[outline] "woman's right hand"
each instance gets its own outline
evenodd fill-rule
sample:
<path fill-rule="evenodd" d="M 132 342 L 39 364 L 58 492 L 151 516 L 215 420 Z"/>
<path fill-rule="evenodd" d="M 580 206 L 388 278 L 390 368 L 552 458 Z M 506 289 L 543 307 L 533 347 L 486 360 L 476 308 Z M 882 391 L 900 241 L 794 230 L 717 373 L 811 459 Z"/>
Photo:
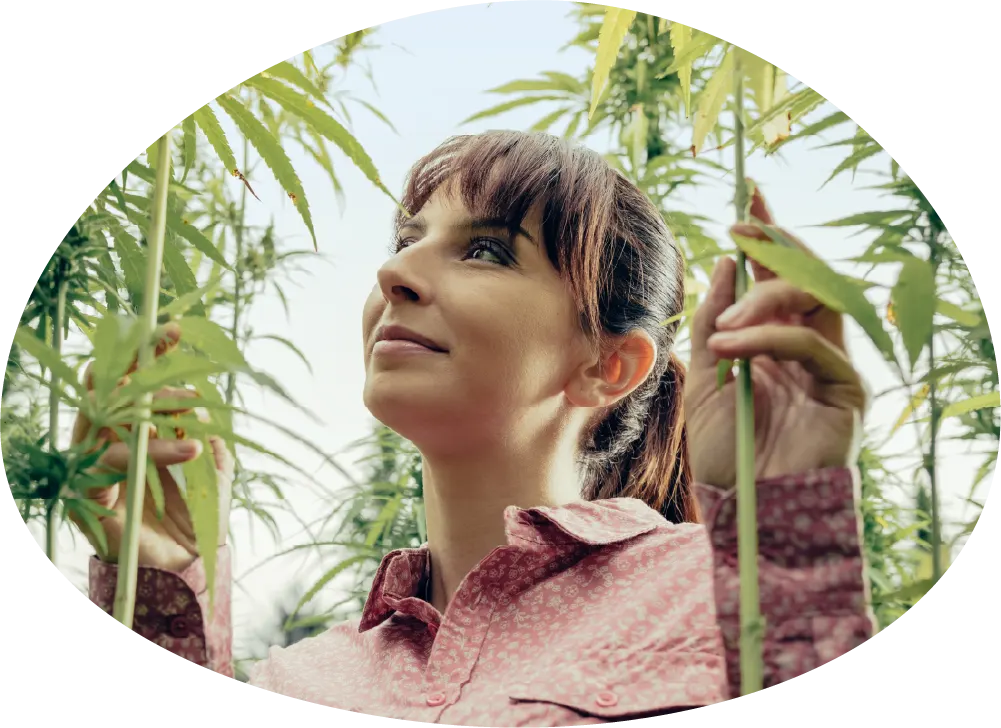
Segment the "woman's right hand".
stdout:
<path fill-rule="evenodd" d="M 162 519 L 157 516 L 148 483 L 139 538 L 138 565 L 179 572 L 191 565 L 199 556 L 191 518 L 178 486 L 166 467 L 195 459 L 202 452 L 202 442 L 195 440 L 157 438 L 153 427 L 149 443 L 149 457 L 157 467 L 164 497 L 164 511 Z M 131 443 L 121 441 L 109 429 L 103 429 L 97 436 L 97 447 L 110 443 L 98 463 L 100 469 L 122 474 L 122 481 L 108 487 L 94 489 L 87 495 L 97 504 L 113 511 L 114 515 L 99 518 L 105 533 L 107 549 L 100 549 L 96 536 L 82 523 L 73 519 L 103 560 L 117 564 L 125 523 L 127 473 Z M 222 440 L 214 436 L 209 438 L 216 466 L 220 499 L 220 545 L 224 545 L 228 527 L 234 464 L 234 459 Z M 190 413 L 191 409 L 157 408 L 156 401 L 196 398 L 198 394 L 194 390 L 167 387 L 154 395 L 153 411 L 160 413 Z M 169 324 L 163 329 L 155 356 L 160 356 L 177 346 L 181 332 L 177 324 Z M 77 412 L 71 443 L 75 445 L 85 440 L 91 431 L 91 423 L 82 412 Z M 85 377 L 89 390 L 92 386 L 89 368 Z M 129 374 L 135 371 L 136 362 L 132 363 Z M 128 374 L 118 385 L 127 382 Z"/>

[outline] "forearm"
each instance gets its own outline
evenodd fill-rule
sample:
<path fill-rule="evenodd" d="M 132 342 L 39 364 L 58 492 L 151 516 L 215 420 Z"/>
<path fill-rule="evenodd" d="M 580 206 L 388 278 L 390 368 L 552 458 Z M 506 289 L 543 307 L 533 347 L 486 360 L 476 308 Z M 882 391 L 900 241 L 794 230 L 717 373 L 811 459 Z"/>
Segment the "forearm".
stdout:
<path fill-rule="evenodd" d="M 832 468 L 758 482 L 757 489 L 760 603 L 765 625 L 763 650 L 765 687 L 796 677 L 845 653 L 868 639 L 875 632 L 864 569 L 855 471 L 845 468 Z M 725 492 L 706 486 L 698 486 L 702 512 L 713 546 L 717 615 L 724 642 L 731 696 L 740 695 L 739 642 L 740 633 L 739 580 L 737 561 L 736 504 L 733 491 Z"/>
<path fill-rule="evenodd" d="M 218 550 L 214 607 L 210 611 L 208 590 L 201 558 L 180 573 L 139 566 L 133 630 L 150 641 L 190 661 L 228 676 L 233 677 L 232 652 L 231 604 L 232 576 L 230 550 L 225 545 Z M 117 577 L 117 566 L 92 557 L 89 566 L 89 591 L 91 600 L 108 613 L 112 614 Z"/>

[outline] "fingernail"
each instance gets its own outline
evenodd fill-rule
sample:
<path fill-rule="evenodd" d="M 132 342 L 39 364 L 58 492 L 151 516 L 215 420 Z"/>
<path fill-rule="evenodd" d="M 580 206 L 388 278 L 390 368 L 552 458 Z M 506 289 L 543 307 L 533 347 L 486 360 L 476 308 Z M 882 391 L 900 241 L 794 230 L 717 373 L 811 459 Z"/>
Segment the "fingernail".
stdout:
<path fill-rule="evenodd" d="M 733 324 L 740 316 L 743 312 L 742 304 L 738 303 L 728 307 L 728 308 L 717 317 L 716 323 L 724 325 Z"/>
<path fill-rule="evenodd" d="M 201 445 L 200 441 L 194 440 L 186 440 L 184 441 L 178 441 L 177 444 L 178 449 L 182 455 L 189 456 L 197 456 L 201 451 Z"/>
<path fill-rule="evenodd" d="M 707 341 L 710 344 L 724 344 L 730 342 L 735 338 L 735 334 L 728 332 L 718 332 L 711 335 Z"/>

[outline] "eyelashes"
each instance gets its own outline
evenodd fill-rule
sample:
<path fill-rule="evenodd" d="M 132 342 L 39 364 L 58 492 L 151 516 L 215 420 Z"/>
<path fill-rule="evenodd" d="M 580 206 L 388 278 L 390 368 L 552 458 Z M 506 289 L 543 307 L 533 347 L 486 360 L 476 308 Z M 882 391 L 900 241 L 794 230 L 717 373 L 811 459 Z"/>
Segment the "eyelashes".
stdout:
<path fill-rule="evenodd" d="M 495 238 L 485 237 L 475 237 L 470 240 L 465 250 L 463 259 L 471 259 L 478 260 L 508 267 L 516 266 L 517 259 L 510 245 L 504 241 Z M 389 249 L 390 255 L 396 255 L 404 249 L 418 241 L 415 237 L 396 234 L 391 242 Z M 496 262 L 479 258 L 472 257 L 479 252 L 487 252 L 496 258 Z"/>

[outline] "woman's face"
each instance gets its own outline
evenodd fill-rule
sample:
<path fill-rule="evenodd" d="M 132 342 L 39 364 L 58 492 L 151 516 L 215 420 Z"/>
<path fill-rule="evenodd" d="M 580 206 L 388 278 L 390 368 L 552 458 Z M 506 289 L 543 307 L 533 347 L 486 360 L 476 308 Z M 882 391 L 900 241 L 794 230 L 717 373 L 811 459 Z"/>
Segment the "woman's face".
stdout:
<path fill-rule="evenodd" d="M 477 220 L 457 197 L 439 189 L 418 213 L 399 230 L 397 252 L 381 267 L 363 312 L 363 326 L 366 378 L 363 401 L 376 418 L 425 450 L 447 451 L 487 445 L 556 425 L 565 407 L 564 388 L 591 353 L 567 286 L 548 259 L 542 240 L 540 211 L 534 208 L 514 236 L 495 221 Z M 399 342 L 377 342 L 382 327 L 401 326 L 430 341 L 440 350 Z"/>

